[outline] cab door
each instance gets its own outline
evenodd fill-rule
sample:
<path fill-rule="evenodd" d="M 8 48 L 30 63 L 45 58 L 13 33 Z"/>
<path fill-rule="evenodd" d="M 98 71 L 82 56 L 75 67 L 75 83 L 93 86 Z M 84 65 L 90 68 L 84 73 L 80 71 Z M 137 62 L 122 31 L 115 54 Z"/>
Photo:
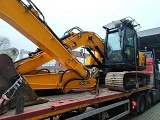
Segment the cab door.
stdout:
<path fill-rule="evenodd" d="M 125 32 L 124 39 L 124 54 L 126 62 L 126 63 L 135 64 L 136 60 L 137 52 L 136 48 L 137 48 L 136 34 L 134 30 L 127 27 Z"/>

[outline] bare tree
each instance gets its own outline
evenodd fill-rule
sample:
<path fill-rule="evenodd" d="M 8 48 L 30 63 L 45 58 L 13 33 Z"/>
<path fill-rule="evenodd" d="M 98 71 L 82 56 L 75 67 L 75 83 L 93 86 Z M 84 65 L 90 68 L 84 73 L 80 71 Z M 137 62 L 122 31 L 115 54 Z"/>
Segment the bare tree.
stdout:
<path fill-rule="evenodd" d="M 4 37 L 1 37 L 0 35 L 0 50 L 6 49 L 10 47 L 10 42 L 8 38 Z"/>

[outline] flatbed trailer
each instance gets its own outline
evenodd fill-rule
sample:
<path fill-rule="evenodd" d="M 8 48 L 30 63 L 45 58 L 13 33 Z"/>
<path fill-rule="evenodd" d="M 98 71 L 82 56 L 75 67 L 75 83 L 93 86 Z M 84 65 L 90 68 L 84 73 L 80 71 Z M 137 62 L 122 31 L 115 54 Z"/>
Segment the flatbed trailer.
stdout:
<path fill-rule="evenodd" d="M 93 69 L 91 72 L 87 70 L 85 66 L 80 63 L 70 52 L 70 45 L 62 42 L 65 39 L 60 39 L 52 30 L 46 23 L 43 14 L 31 0 L 24 2 L 20 0 L 12 0 L 8 1 L 4 0 L 1 0 L 0 9 L 0 17 L 38 46 L 50 57 L 43 61 L 44 63 L 50 59 L 51 61 L 52 56 L 64 66 L 68 69 L 63 73 L 55 74 L 58 76 L 52 76 L 49 73 L 45 74 L 45 78 L 42 79 L 42 77 L 35 74 L 33 75 L 37 77 L 33 79 L 44 84 L 40 84 L 44 86 L 49 83 L 43 82 L 46 80 L 50 80 L 52 84 L 50 89 L 50 87 L 45 88 L 41 86 L 41 89 L 63 90 L 63 92 L 67 94 L 44 96 L 43 97 L 49 100 L 49 102 L 37 105 L 23 107 L 22 103 L 16 102 L 17 107 L 0 116 L 0 119 L 7 120 L 40 119 L 51 119 L 62 120 L 66 119 L 70 120 L 93 119 L 99 120 L 112 119 L 110 120 L 118 119 L 130 113 L 139 114 L 143 113 L 147 109 L 151 107 L 153 103 L 159 99 L 160 94 L 160 70 L 156 64 L 157 60 L 152 58 L 146 59 L 148 67 L 143 73 L 146 73 L 146 77 L 138 77 L 142 74 L 135 74 L 136 76 L 131 76 L 131 78 L 118 80 L 113 79 L 110 83 L 112 87 L 121 87 L 126 88 L 126 85 L 128 91 L 119 92 L 110 90 L 106 87 L 99 86 L 99 80 L 106 80 L 104 76 L 109 73 L 107 66 L 110 69 L 116 66 L 112 64 L 120 58 L 118 58 L 110 64 L 106 64 L 107 60 L 101 61 L 106 56 L 102 52 L 107 53 L 109 50 L 105 51 L 103 40 L 93 32 L 87 32 L 87 35 L 84 34 L 84 39 L 82 39 L 80 43 L 84 40 L 83 44 L 79 44 L 79 45 L 67 36 L 73 49 L 76 49 L 76 47 L 85 46 L 89 47 L 88 51 L 93 56 L 94 60 L 98 65 L 98 69 Z M 121 63 L 116 65 L 117 66 L 113 71 L 122 71 L 143 70 L 141 69 L 137 69 L 139 65 L 137 66 L 138 63 L 136 59 L 137 58 L 138 49 L 137 49 L 139 45 L 134 44 L 139 42 L 132 39 L 138 36 L 131 36 L 133 45 L 128 44 L 124 44 L 120 39 L 116 39 L 122 42 L 119 44 L 121 53 L 123 51 Z M 118 25 L 119 27 L 127 26 L 126 28 L 124 27 L 124 31 L 118 28 L 117 30 L 117 23 L 115 28 L 110 28 L 110 33 L 118 33 L 120 38 L 123 38 L 125 36 L 127 29 L 131 29 L 132 34 L 136 35 L 134 31 L 134 25 L 131 24 L 131 20 L 127 22 L 121 21 Z M 12 77 L 12 74 L 8 80 L 16 81 L 14 75 L 18 80 L 12 88 L 16 86 L 15 85 L 20 86 L 22 83 L 21 77 L 17 74 L 15 69 L 15 73 Z M 29 75 L 31 75 L 26 73 L 33 71 L 37 68 L 33 67 L 32 69 L 24 73 L 19 71 L 18 73 L 24 76 L 29 81 Z M 73 34 L 75 39 L 79 41 L 83 36 L 82 34 Z M 101 57 L 97 59 L 90 49 L 97 51 Z M 1 94 L 11 99 L 13 95 L 9 95 L 9 97 L 6 95 L 13 89 L 8 89 L 7 93 Z M 35 90 L 39 89 L 35 86 L 33 87 L 31 83 L 37 83 L 30 78 L 30 82 L 28 82 Z M 69 90 L 82 88 L 84 91 L 80 91 L 80 90 L 68 93 Z M 84 90 L 83 88 L 90 88 L 94 86 L 97 86 L 90 90 Z M 97 76 L 100 71 L 103 74 L 99 77 Z M 120 67 L 129 67 L 129 69 L 123 69 Z M 30 62 L 33 64 L 39 60 L 37 58 L 36 61 Z M 108 27 L 104 26 L 108 34 Z M 2 64 L 7 62 L 4 59 L 1 63 Z M 41 61 L 36 67 L 41 66 Z M 64 73 L 67 73 L 67 74 L 64 80 Z M 2 107 L 6 107 L 1 105 L 0 109 L 1 111 Z M 92 40 L 92 39 L 98 40 L 96 42 Z M 11 67 L 12 66 L 11 65 L 3 68 Z M 71 70 L 76 72 L 70 72 L 70 69 L 73 69 Z M 8 74 L 1 74 L 6 76 L 10 74 Z M 69 30 L 67 33 L 73 32 Z M 141 56 L 142 60 L 145 57 Z M 144 65 L 144 61 L 140 60 L 141 61 Z M 79 82 L 80 79 L 84 82 Z M 84 31 L 78 30 L 82 33 Z M 28 63 L 26 67 L 28 70 Z M 142 83 L 140 85 L 139 79 Z M 149 79 L 150 84 L 147 83 Z M 128 36 L 127 39 L 131 39 Z M 13 66 L 12 65 L 14 71 L 14 64 Z M 2 82 L 7 80 L 4 79 Z M 18 82 L 21 82 L 19 85 Z M 137 52 L 133 52 L 136 50 Z M 8 71 L 8 73 L 12 70 Z M 124 82 L 128 84 L 124 84 Z"/>
<path fill-rule="evenodd" d="M 110 119 L 116 119 L 120 118 L 129 113 L 132 112 L 131 110 L 133 106 L 132 106 L 131 102 L 134 102 L 131 100 L 135 100 L 137 109 L 136 112 L 139 112 L 140 107 L 138 107 L 139 102 L 141 96 L 144 95 L 146 98 L 146 100 L 144 99 L 146 101 L 145 108 L 147 108 L 148 101 L 146 96 L 147 96 L 149 90 L 152 96 L 152 104 L 154 100 L 155 102 L 157 98 L 153 96 L 156 95 L 156 91 L 152 85 L 150 85 L 146 87 L 142 87 L 138 89 L 132 90 L 128 92 L 122 92 L 112 91 L 108 89 L 105 87 L 99 87 L 99 94 L 94 94 L 97 92 L 93 90 L 91 91 L 78 91 L 66 94 L 56 95 L 46 96 L 44 97 L 50 101 L 47 103 L 36 105 L 24 107 L 24 112 L 20 114 L 15 114 L 16 108 L 8 111 L 8 112 L 1 116 L 0 115 L 0 120 L 11 120 L 35 119 L 43 119 L 47 118 L 54 119 L 67 119 L 71 120 L 78 119 L 87 118 L 91 116 L 97 115 L 101 113 L 107 113 L 102 116 L 108 115 L 106 117 L 110 116 Z M 110 114 L 107 111 L 111 109 L 115 112 L 116 109 L 119 109 L 118 106 L 121 106 L 122 112 L 117 115 L 112 115 L 112 118 L 111 118 Z M 73 116 L 74 111 L 80 111 L 74 115 Z M 69 117 L 65 115 L 69 115 L 70 113 L 70 117 Z"/>

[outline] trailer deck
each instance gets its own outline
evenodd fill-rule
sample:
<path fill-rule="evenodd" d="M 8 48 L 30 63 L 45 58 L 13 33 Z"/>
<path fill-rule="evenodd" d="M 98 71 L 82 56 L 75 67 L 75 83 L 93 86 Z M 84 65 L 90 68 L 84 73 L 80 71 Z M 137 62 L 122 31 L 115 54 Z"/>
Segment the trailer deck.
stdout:
<path fill-rule="evenodd" d="M 100 87 L 99 89 L 99 93 L 98 95 L 94 93 L 96 91 L 76 91 L 71 93 L 59 95 L 58 95 L 47 96 L 43 97 L 49 100 L 49 102 L 42 104 L 24 107 L 24 112 L 20 114 L 15 114 L 15 109 L 10 110 L 6 113 L 4 115 L 0 116 L 0 120 L 3 119 L 9 120 L 10 119 L 32 119 L 40 119 L 45 118 L 63 113 L 81 108 L 87 107 L 92 105 L 111 100 L 115 99 L 119 99 L 123 97 L 127 97 L 136 92 L 145 90 L 153 88 L 155 86 L 149 85 L 151 86 L 144 87 L 134 90 L 127 92 L 120 92 L 108 90 L 106 87 Z"/>

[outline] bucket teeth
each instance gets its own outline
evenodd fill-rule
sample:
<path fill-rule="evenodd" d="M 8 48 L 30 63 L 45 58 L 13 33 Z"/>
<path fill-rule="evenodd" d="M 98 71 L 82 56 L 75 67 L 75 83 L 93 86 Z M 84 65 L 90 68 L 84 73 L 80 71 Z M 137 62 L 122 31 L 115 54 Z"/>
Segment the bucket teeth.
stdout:
<path fill-rule="evenodd" d="M 14 64 L 12 60 L 8 55 L 4 54 L 0 54 L 0 96 L 2 96 L 2 94 L 3 94 L 13 85 L 16 80 L 14 79 L 13 78 L 18 75 L 18 74 L 14 66 Z M 10 100 L 11 102 L 11 108 L 14 108 L 16 105 L 17 97 L 21 96 L 24 97 L 24 105 L 26 106 L 30 105 L 43 103 L 48 102 L 48 100 L 38 97 L 37 95 L 32 89 L 29 85 L 29 84 L 25 82 L 26 81 L 24 77 L 22 77 L 22 81 L 24 81 L 20 86 L 16 91 L 14 95 L 13 94 L 13 98 L 12 96 Z M 0 105 L 0 107 L 4 107 L 2 106 Z"/>

